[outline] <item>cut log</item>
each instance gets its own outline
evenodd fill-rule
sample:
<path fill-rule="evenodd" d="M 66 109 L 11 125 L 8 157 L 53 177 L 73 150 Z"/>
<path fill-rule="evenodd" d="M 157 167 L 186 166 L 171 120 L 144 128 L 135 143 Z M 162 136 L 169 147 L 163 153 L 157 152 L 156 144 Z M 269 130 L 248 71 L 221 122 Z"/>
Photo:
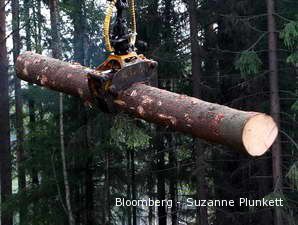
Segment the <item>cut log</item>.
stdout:
<path fill-rule="evenodd" d="M 199 99 L 174 93 L 146 85 L 142 83 L 136 83 L 118 95 L 114 100 L 115 106 L 120 110 L 134 116 L 159 125 L 165 126 L 184 133 L 213 142 L 223 144 L 234 147 L 252 156 L 259 156 L 265 153 L 270 147 L 274 141 L 278 133 L 277 126 L 271 117 L 263 113 L 251 112 L 247 112 L 230 108 L 229 107 L 203 101 Z M 79 96 L 86 102 L 92 105 L 92 95 L 89 91 L 87 73 L 97 73 L 97 71 L 78 65 L 71 64 L 47 57 L 29 52 L 27 52 L 19 56 L 16 64 L 18 75 L 23 80 L 58 91 L 75 96 Z"/>

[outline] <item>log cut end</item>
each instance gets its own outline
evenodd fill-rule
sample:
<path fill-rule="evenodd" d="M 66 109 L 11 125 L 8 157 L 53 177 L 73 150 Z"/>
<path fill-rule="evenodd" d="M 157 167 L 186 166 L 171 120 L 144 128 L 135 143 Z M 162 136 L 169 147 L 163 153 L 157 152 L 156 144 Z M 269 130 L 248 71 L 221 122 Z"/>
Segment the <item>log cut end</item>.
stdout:
<path fill-rule="evenodd" d="M 251 156 L 260 156 L 264 154 L 271 146 L 275 140 L 278 134 L 278 129 L 276 124 L 273 119 L 269 116 L 264 114 L 257 114 L 257 115 L 250 118 L 245 125 L 243 131 L 242 140 L 243 138 L 243 144 L 247 151 Z"/>

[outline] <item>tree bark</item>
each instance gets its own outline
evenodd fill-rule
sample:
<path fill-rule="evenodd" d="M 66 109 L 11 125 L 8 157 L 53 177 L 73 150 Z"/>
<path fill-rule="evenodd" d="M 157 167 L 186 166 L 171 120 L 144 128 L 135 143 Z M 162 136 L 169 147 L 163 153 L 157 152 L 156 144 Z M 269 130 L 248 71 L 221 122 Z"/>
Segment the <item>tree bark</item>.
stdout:
<path fill-rule="evenodd" d="M 115 106 L 119 109 L 134 116 L 159 125 L 168 127 L 181 132 L 213 142 L 229 145 L 247 154 L 254 156 L 259 156 L 266 152 L 274 140 L 278 131 L 274 122 L 271 117 L 261 113 L 251 112 L 245 112 L 216 104 L 203 101 L 199 99 L 178 94 L 146 85 L 142 83 L 135 83 L 132 86 L 118 94 L 114 101 Z M 33 53 L 28 52 L 19 56 L 16 64 L 18 75 L 21 79 L 58 91 L 83 98 L 88 104 L 92 103 L 92 96 L 89 90 L 87 75 L 89 73 L 98 73 L 97 71 L 78 65 L 71 64 Z"/>
<path fill-rule="evenodd" d="M 279 94 L 278 67 L 277 44 L 277 35 L 275 17 L 274 18 L 275 11 L 275 7 L 274 0 L 267 0 L 267 11 L 268 33 L 268 50 L 269 48 L 268 55 L 269 65 L 270 93 L 270 97 L 271 115 L 275 121 L 278 127 L 280 126 L 280 101 Z M 280 137 L 278 136 L 276 140 L 272 146 L 272 164 L 273 180 L 274 190 L 277 191 L 282 192 L 282 169 L 281 165 L 282 161 L 282 157 Z M 281 210 L 277 207 L 275 208 L 274 223 L 276 225 L 282 225 L 283 223 L 282 219 Z"/>
<path fill-rule="evenodd" d="M 8 64 L 6 42 L 6 24 L 5 5 L 5 1 L 0 1 L 0 107 L 1 105 L 0 112 L 0 177 L 1 199 L 1 204 L 6 203 L 8 200 L 12 193 L 12 187 L 11 166 L 10 143 L 10 137 L 9 102 L 9 97 L 8 93 L 9 89 L 8 78 L 9 78 L 8 69 Z M 12 225 L 13 221 L 12 213 L 3 213 L 3 207 L 1 207 L 1 225 Z"/>
<path fill-rule="evenodd" d="M 23 144 L 24 140 L 24 136 L 23 113 L 23 103 L 22 99 L 21 80 L 16 76 L 14 77 L 15 99 L 16 123 L 16 139 L 17 137 L 16 152 L 17 169 L 18 179 L 18 192 L 21 193 L 25 191 L 26 185 L 25 171 L 22 167 L 22 163 L 24 159 L 24 148 Z M 16 63 L 18 55 L 20 54 L 21 47 L 20 28 L 20 19 L 19 0 L 11 0 L 12 19 L 13 41 L 13 54 L 14 64 Z M 21 225 L 24 223 L 27 212 L 27 207 L 25 203 L 20 206 L 19 213 L 19 220 Z"/>

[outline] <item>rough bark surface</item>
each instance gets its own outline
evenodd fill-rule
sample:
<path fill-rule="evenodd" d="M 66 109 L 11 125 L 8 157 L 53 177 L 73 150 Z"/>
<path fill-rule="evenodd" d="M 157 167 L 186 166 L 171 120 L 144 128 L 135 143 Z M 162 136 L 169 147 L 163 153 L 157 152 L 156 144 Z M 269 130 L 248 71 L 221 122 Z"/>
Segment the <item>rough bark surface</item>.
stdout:
<path fill-rule="evenodd" d="M 146 85 L 142 83 L 136 83 L 121 93 L 115 98 L 114 103 L 119 109 L 134 116 L 159 125 L 168 127 L 181 132 L 213 142 L 229 145 L 239 149 L 254 156 L 262 154 L 270 147 L 277 134 L 276 125 L 270 117 L 260 113 L 252 112 L 245 112 L 220 105 L 203 101 L 199 99 L 174 93 Z M 79 96 L 89 103 L 92 103 L 92 97 L 89 91 L 88 86 L 87 74 L 95 71 L 79 65 L 75 65 L 28 52 L 18 57 L 17 66 L 18 75 L 22 79 L 48 88 L 75 96 Z M 253 150 L 250 150 L 250 142 L 254 143 L 255 139 L 260 139 L 257 145 L 253 146 Z M 247 131 L 251 135 L 249 140 L 244 139 Z M 257 138 L 252 138 L 255 133 Z"/>

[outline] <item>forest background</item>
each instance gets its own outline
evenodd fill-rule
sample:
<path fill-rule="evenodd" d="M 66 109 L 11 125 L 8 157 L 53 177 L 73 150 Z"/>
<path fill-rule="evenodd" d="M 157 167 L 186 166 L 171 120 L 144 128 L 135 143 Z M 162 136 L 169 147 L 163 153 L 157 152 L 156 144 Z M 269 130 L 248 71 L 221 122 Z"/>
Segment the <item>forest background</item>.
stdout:
<path fill-rule="evenodd" d="M 105 50 L 102 34 L 102 27 L 106 2 L 86 0 L 0 0 L 0 135 L 1 225 L 19 224 L 24 225 L 67 224 L 71 225 L 120 224 L 126 225 L 147 224 L 247 225 L 251 224 L 270 225 L 298 225 L 298 147 L 297 143 L 298 129 L 298 4 L 297 0 L 264 0 L 260 1 L 246 0 L 137 0 L 138 39 L 147 43 L 148 47 L 140 46 L 138 51 L 159 62 L 158 87 L 244 110 L 265 112 L 272 115 L 280 127 L 280 135 L 270 151 L 260 158 L 249 158 L 232 149 L 199 140 L 122 115 L 112 116 L 84 106 L 80 100 L 25 83 L 16 78 L 14 64 L 18 55 L 27 50 L 77 63 L 94 68 L 104 61 L 108 54 Z M 245 207 L 196 207 L 174 206 L 170 209 L 163 207 L 115 207 L 115 197 L 130 199 L 168 199 L 181 202 L 190 197 L 196 199 L 231 199 L 237 202 L 240 196 L 252 199 L 269 199 L 282 198 L 286 205 L 281 208 Z"/>

